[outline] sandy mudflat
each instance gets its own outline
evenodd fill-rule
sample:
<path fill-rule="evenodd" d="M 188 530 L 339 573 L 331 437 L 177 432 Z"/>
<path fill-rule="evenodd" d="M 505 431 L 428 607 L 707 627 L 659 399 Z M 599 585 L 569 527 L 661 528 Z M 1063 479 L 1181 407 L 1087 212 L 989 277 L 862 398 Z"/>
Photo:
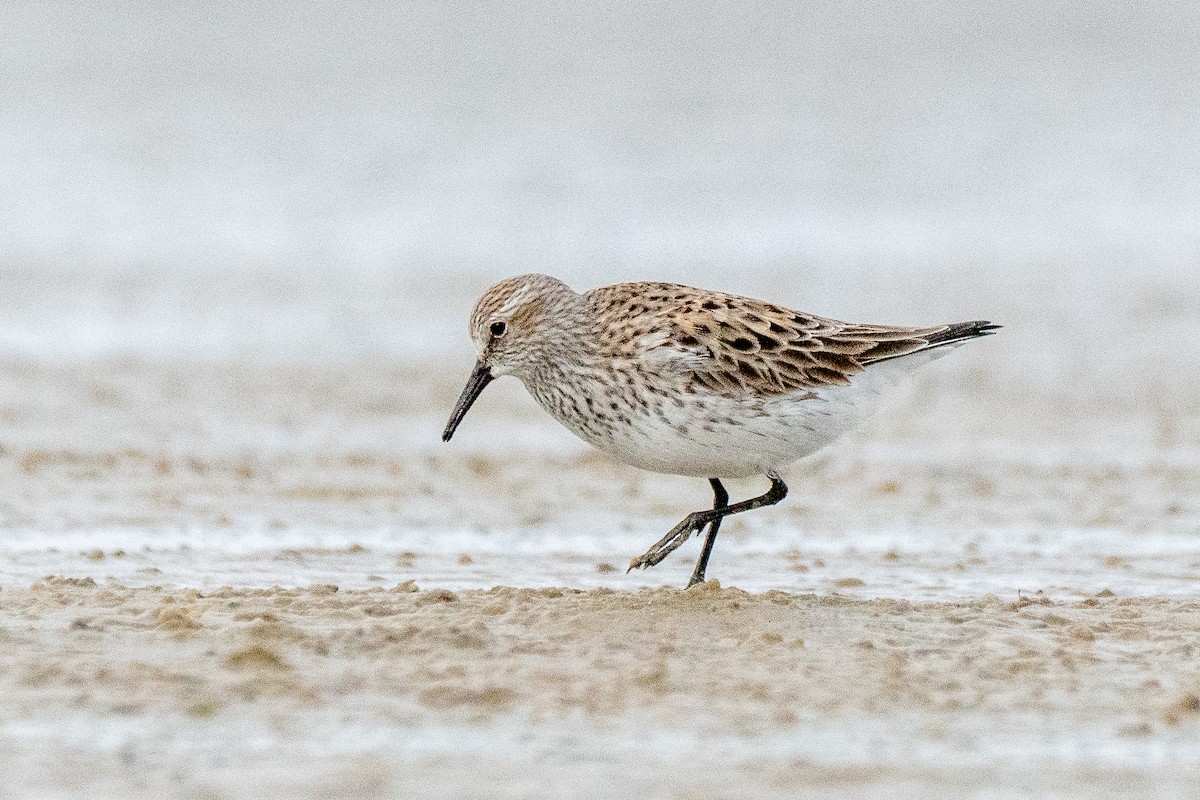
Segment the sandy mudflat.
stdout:
<path fill-rule="evenodd" d="M 1200 457 L 1195 391 L 1182 381 L 1166 386 L 1162 405 L 1081 385 L 1033 393 L 979 370 L 980 359 L 994 358 L 997 373 L 1014 368 L 998 344 L 929 371 L 879 419 L 826 454 L 790 471 L 788 501 L 726 525 L 709 570 L 722 583 L 680 592 L 697 547 L 692 541 L 653 571 L 625 575 L 622 567 L 685 513 L 708 502 L 705 482 L 638 472 L 606 461 L 566 435 L 514 386 L 496 385 L 450 447 L 436 438 L 462 371 L 416 364 L 266 365 L 158 360 L 0 361 L 0 763 L 0 795 L 39 797 L 596 797 L 994 797 L 1022 793 L 1045 797 L 1189 796 L 1200 781 Z M 729 485 L 738 496 L 762 489 L 749 482 Z"/>
<path fill-rule="evenodd" d="M 613 796 L 613 791 L 695 797 L 842 793 L 847 796 L 930 796 L 1008 786 L 1067 795 L 1084 779 L 1094 797 L 1184 790 L 1200 779 L 1200 678 L 1200 602 L 1111 596 L 1059 602 L 1042 597 L 927 603 L 702 587 L 632 591 L 507 588 L 458 592 L 406 583 L 387 589 L 339 592 L 333 587 L 206 591 L 95 585 L 90 580 L 55 578 L 1 592 L 4 752 L 7 790 L 20 793 L 24 778 L 42 772 L 46 796 L 86 787 L 112 797 L 128 793 L 191 796 L 387 796 L 420 790 L 424 796 Z"/>

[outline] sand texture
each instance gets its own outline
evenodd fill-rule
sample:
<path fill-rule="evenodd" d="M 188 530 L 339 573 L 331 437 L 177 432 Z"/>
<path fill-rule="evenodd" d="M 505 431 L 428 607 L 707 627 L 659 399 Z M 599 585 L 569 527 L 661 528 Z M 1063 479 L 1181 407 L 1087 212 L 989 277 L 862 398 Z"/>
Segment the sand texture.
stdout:
<path fill-rule="evenodd" d="M 1200 686 L 1195 667 L 1200 638 L 1200 602 L 1112 596 L 1058 602 L 1042 596 L 933 603 L 723 589 L 712 583 L 689 590 L 496 589 L 455 592 L 405 584 L 367 591 L 339 591 L 330 586 L 201 592 L 49 578 L 28 588 L 2 591 L 5 758 L 9 775 L 54 774 L 45 796 L 87 789 L 106 795 L 221 796 L 611 796 L 615 785 L 624 796 L 728 797 L 735 796 L 949 796 L 997 785 L 1055 796 L 1100 777 L 1093 797 L 1184 791 L 1200 780 Z"/>
<path fill-rule="evenodd" d="M 624 566 L 685 514 L 710 502 L 704 481 L 643 473 L 605 460 L 562 430 L 511 380 L 491 386 L 449 446 L 438 435 L 472 360 L 463 337 L 446 336 L 446 357 L 191 356 L 170 350 L 115 355 L 11 355 L 0 359 L 0 686 L 0 788 L 11 797 L 70 797 L 582 797 L 1190 797 L 1200 778 L 1197 659 L 1200 652 L 1200 396 L 1188 375 L 1200 322 L 1199 293 L 1175 295 L 1170 278 L 1112 277 L 1101 293 L 1119 348 L 1087 326 L 1097 312 L 1062 294 L 1043 313 L 1024 311 L 1004 283 L 973 283 L 976 298 L 1009 328 L 928 368 L 867 427 L 788 473 L 787 501 L 725 524 L 708 573 L 723 585 L 679 591 L 697 554 L 692 541 L 655 569 L 626 575 Z M 203 286 L 148 274 L 110 285 L 76 274 L 51 291 L 151 309 Z M 350 286 L 333 295 L 363 310 L 353 324 L 381 328 L 405 286 Z M 221 298 L 216 315 L 244 306 L 275 320 L 278 286 L 267 282 Z M 10 315 L 32 330 L 29 275 L 8 277 Z M 466 283 L 425 321 L 433 331 L 471 304 Z M 729 482 L 735 498 L 763 491 L 759 482 Z M 935 295 L 932 276 L 911 297 Z"/>
<path fill-rule="evenodd" d="M 0 599 L 0 755 L 6 765 L 0 784 L 9 796 L 218 797 L 614 797 L 793 797 L 989 797 L 1012 792 L 1048 797 L 1188 796 L 1200 777 L 1197 659 L 1200 655 L 1200 463 L 1193 405 L 1160 406 L 1069 386 L 1075 415 L 1044 415 L 1067 402 L 1054 390 L 1026 394 L 977 369 L 992 357 L 1003 377 L 1007 343 L 928 372 L 877 421 L 823 456 L 789 471 L 790 498 L 724 528 L 705 587 L 679 591 L 697 551 L 693 541 L 653 571 L 625 575 L 623 565 L 707 496 L 704 482 L 650 475 L 607 462 L 562 432 L 515 386 L 496 385 L 451 447 L 436 438 L 462 376 L 440 365 L 244 365 L 161 360 L 11 361 L 0 363 L 4 545 Z M 1183 381 L 1165 390 L 1191 398 Z"/>

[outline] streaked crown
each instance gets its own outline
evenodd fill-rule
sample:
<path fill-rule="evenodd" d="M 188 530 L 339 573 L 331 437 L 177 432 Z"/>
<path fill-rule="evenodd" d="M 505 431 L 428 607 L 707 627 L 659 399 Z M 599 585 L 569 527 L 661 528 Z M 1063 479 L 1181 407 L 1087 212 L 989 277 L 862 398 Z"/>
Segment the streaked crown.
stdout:
<path fill-rule="evenodd" d="M 489 288 L 476 303 L 470 318 L 470 334 L 476 345 L 480 359 L 491 365 L 494 375 L 521 374 L 529 363 L 543 356 L 543 345 L 579 296 L 564 283 L 553 277 L 541 274 L 526 274 L 507 279 Z"/>

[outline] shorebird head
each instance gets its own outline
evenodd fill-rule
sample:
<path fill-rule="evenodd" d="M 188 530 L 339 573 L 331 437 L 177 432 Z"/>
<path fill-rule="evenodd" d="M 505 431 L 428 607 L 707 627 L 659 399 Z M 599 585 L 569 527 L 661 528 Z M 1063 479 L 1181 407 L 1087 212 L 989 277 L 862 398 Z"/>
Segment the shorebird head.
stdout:
<path fill-rule="evenodd" d="M 530 373 L 546 355 L 547 343 L 553 340 L 551 333 L 569 305 L 578 295 L 562 282 L 550 276 L 538 274 L 526 274 L 507 279 L 489 288 L 476 303 L 470 319 L 470 334 L 477 348 L 478 360 L 454 408 L 442 437 L 443 441 L 449 441 L 459 423 L 485 387 L 495 378 L 510 374 L 522 377 Z"/>

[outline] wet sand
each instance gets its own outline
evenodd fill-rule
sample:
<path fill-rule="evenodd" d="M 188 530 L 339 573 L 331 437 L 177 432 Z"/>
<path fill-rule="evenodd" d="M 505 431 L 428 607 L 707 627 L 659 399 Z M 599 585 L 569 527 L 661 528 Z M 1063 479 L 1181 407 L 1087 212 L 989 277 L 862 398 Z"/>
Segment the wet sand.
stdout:
<path fill-rule="evenodd" d="M 497 385 L 450 448 L 436 438 L 461 376 L 447 367 L 365 364 L 289 366 L 142 360 L 6 361 L 0 364 L 0 471 L 5 534 L 0 582 L 0 750 L 5 794 L 36 796 L 323 797 L 613 797 L 710 797 L 1187 796 L 1200 778 L 1197 658 L 1200 641 L 1197 421 L 1190 401 L 1164 407 L 1072 389 L 1075 415 L 1042 413 L 1066 405 L 1062 395 L 1016 391 L 978 369 L 990 357 L 1004 373 L 1003 351 L 971 354 L 928 371 L 876 421 L 829 452 L 789 472 L 789 500 L 726 526 L 709 569 L 717 583 L 681 592 L 697 548 L 693 541 L 653 571 L 625 575 L 624 565 L 682 515 L 707 501 L 703 482 L 643 473 L 607 462 L 557 428 L 514 386 Z"/>
<path fill-rule="evenodd" d="M 1066 602 L 1039 595 L 932 603 L 853 598 L 837 594 L 750 593 L 716 586 L 636 591 L 498 588 L 457 592 L 412 583 L 355 592 L 324 585 L 301 588 L 190 590 L 96 584 L 87 579 L 48 578 L 29 587 L 2 590 L 4 718 L 7 790 L 19 794 L 30 774 L 46 775 L 46 797 L 84 788 L 108 796 L 558 796 L 611 797 L 616 785 L 628 796 L 941 796 L 1026 791 L 1043 796 L 1073 796 L 1083 780 L 1091 797 L 1184 793 L 1200 778 L 1200 687 L 1194 666 L 1200 639 L 1200 602 L 1100 595 Z"/>

